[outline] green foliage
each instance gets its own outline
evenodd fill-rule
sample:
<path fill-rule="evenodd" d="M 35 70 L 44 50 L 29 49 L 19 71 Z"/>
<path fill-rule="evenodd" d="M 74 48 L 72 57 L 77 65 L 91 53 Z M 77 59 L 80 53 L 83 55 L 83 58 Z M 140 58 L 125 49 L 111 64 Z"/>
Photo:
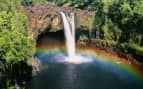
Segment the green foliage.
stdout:
<path fill-rule="evenodd" d="M 33 4 L 32 0 L 22 0 L 21 4 L 24 6 L 28 6 L 33 5 Z"/>
<path fill-rule="evenodd" d="M 131 43 L 130 42 L 129 47 L 133 50 L 138 54 L 143 55 L 143 47 L 137 44 Z"/>
<path fill-rule="evenodd" d="M 26 89 L 25 86 L 21 85 L 22 86 L 18 86 L 20 85 L 16 86 L 15 81 L 17 84 L 17 81 L 16 80 L 14 81 L 9 78 L 6 78 L 2 83 L 1 89 Z"/>
<path fill-rule="evenodd" d="M 80 39 L 87 39 L 91 40 L 96 39 L 100 40 L 101 42 L 105 41 L 107 43 L 111 44 L 115 43 L 120 46 L 119 47 L 120 50 L 125 53 L 129 53 L 130 51 L 130 49 L 135 51 L 138 52 L 142 53 L 141 48 L 143 45 L 143 5 L 143 1 L 141 0 L 22 0 L 28 3 L 30 2 L 32 3 L 27 5 L 33 5 L 37 3 L 49 2 L 53 3 L 58 6 L 71 6 L 76 8 L 85 9 L 92 11 L 95 13 L 94 17 L 89 17 L 87 22 L 86 24 L 88 28 L 89 32 L 90 33 L 82 34 L 81 33 Z M 91 34 L 92 30 L 94 32 L 95 38 L 91 38 Z M 126 43 L 130 43 L 135 44 L 137 45 L 130 45 Z M 7 7 L 2 8 L 5 9 L 7 9 Z M 1 24 L 2 26 L 5 22 L 4 20 L 3 24 Z M 3 2 L 2 5 L 0 6 L 4 6 Z M 92 22 L 93 20 L 91 19 L 94 19 L 94 22 Z M 1 1 L 5 2 L 4 0 Z M 7 5 L 10 6 L 11 4 Z M 1 18 L 0 21 L 1 23 Z M 7 1 L 9 0 L 5 0 Z"/>
<path fill-rule="evenodd" d="M 120 50 L 124 53 L 128 53 L 128 44 L 126 43 L 122 43 L 118 46 L 120 46 Z"/>
<path fill-rule="evenodd" d="M 0 11 L 2 11 L 5 10 L 3 11 L 11 10 L 11 4 L 10 0 L 1 0 L 0 5 Z"/>
<path fill-rule="evenodd" d="M 18 9 L 19 3 L 20 2 L 9 1 L 9 3 L 3 1 L 4 4 L 8 6 L 10 6 L 11 9 L 0 9 L 2 10 L 0 14 L 0 64 L 3 65 L 2 71 L 9 71 L 11 69 L 12 65 L 20 62 L 21 61 L 26 61 L 32 57 L 34 53 L 35 49 L 35 41 L 31 39 L 28 35 L 28 31 L 27 18 L 20 9 L 20 6 Z M 17 3 L 14 5 L 10 3 L 12 3 Z M 3 6 L 0 6 L 0 8 L 3 8 Z M 7 1 L 9 0 L 5 0 Z"/>
<path fill-rule="evenodd" d="M 118 43 L 119 47 L 120 50 L 125 53 L 129 53 L 129 52 L 133 54 L 133 52 L 129 50 L 132 49 L 137 52 L 142 54 L 141 48 L 143 45 L 143 5 L 143 1 L 141 0 L 49 0 L 47 1 L 53 2 L 58 6 L 63 6 L 67 4 L 70 6 L 77 8 L 91 10 L 95 13 L 94 20 L 94 22 L 90 22 L 90 19 L 88 24 L 90 28 L 88 29 L 90 30 L 94 30 L 95 38 L 89 38 L 92 39 L 97 39 L 103 41 L 103 40 L 108 42 L 109 41 L 113 42 Z M 135 44 L 137 45 L 130 45 L 126 43 L 130 43 Z M 86 38 L 82 35 L 81 35 L 81 39 Z M 93 27 L 92 27 L 91 23 L 94 23 Z M 89 33 L 90 35 L 90 32 Z"/>
<path fill-rule="evenodd" d="M 121 36 L 121 30 L 110 20 L 112 19 L 106 19 L 105 23 L 102 27 L 103 32 L 104 36 L 104 39 L 107 40 L 111 40 L 118 41 L 120 36 Z"/>
<path fill-rule="evenodd" d="M 22 0 L 21 3 L 23 6 L 29 6 L 39 3 L 46 3 L 48 1 L 46 0 Z M 59 0 L 59 1 L 60 1 L 61 0 Z"/>
<path fill-rule="evenodd" d="M 14 83 L 13 85 L 11 80 L 6 80 L 6 87 L 9 89 L 16 89 L 16 87 L 14 85 Z"/>

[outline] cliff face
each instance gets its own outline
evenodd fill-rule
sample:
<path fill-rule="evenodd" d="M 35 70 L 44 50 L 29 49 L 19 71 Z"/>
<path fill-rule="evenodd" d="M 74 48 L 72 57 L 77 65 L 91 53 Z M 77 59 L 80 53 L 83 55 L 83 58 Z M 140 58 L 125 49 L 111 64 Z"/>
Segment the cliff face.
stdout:
<path fill-rule="evenodd" d="M 60 13 L 62 10 L 65 13 L 74 12 L 75 14 L 75 20 L 76 28 L 80 28 L 82 26 L 83 28 L 83 26 L 88 28 L 91 29 L 91 24 L 89 23 L 93 22 L 91 18 L 89 18 L 94 16 L 94 15 L 91 11 L 85 10 L 76 9 L 72 7 L 56 7 L 55 5 L 49 4 L 40 4 L 36 5 L 32 7 L 24 7 L 24 10 L 27 16 L 28 16 L 29 26 L 30 30 L 29 33 L 32 37 L 37 38 L 39 34 L 45 30 L 50 27 L 50 30 L 48 31 L 55 32 L 59 30 L 63 29 L 63 24 L 62 19 Z"/>

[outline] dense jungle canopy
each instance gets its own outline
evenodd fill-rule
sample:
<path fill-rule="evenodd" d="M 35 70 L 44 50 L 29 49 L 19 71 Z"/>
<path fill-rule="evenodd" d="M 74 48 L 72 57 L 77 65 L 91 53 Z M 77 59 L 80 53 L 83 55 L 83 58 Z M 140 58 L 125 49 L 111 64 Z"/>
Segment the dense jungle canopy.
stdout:
<path fill-rule="evenodd" d="M 138 56 L 139 60 L 143 55 L 143 5 L 143 1 L 141 0 L 18 0 L 20 1 L 15 0 L 11 1 L 12 0 L 1 0 L 0 3 L 0 12 L 1 10 L 0 17 L 0 61 L 1 67 L 4 71 L 11 64 L 17 63 L 17 62 L 29 59 L 29 58 L 33 56 L 35 43 L 34 42 L 28 35 L 28 31 L 27 18 L 23 12 L 22 10 L 22 6 L 32 6 L 39 3 L 52 3 L 58 6 L 69 6 L 81 9 L 84 9 L 89 10 L 95 12 L 94 25 L 90 28 L 93 32 L 91 38 L 89 39 L 96 40 L 106 42 L 111 44 L 112 45 L 116 45 L 122 52 L 126 53 L 130 53 L 133 55 Z"/>
<path fill-rule="evenodd" d="M 58 6 L 69 6 L 81 9 L 85 9 L 91 11 L 92 11 L 95 13 L 94 24 L 90 29 L 92 30 L 91 38 L 90 39 L 98 41 L 100 41 L 108 43 L 111 45 L 116 46 L 116 48 L 119 48 L 119 50 L 126 54 L 130 54 L 133 56 L 134 56 L 141 61 L 142 61 L 141 57 L 143 56 L 143 15 L 143 1 L 141 0 L 22 0 L 22 5 L 25 6 L 32 6 L 39 3 L 49 3 L 49 2 Z M 86 37 L 82 38 L 85 39 L 86 39 Z"/>
<path fill-rule="evenodd" d="M 11 68 L 13 64 L 16 64 L 22 61 L 26 61 L 25 62 L 33 56 L 35 48 L 35 43 L 33 39 L 28 36 L 28 31 L 27 18 L 23 12 L 21 7 L 21 3 L 19 1 L 15 0 L 16 1 L 6 0 L 1 0 L 0 3 L 0 70 L 1 70 L 0 72 L 6 72 L 10 71 Z"/>

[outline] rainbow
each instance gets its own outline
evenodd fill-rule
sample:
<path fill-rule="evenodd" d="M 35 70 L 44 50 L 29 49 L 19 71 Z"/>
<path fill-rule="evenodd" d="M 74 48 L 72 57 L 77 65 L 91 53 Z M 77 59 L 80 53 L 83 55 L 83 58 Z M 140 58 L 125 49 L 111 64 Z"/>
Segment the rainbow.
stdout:
<path fill-rule="evenodd" d="M 89 52 L 92 56 L 93 54 L 97 59 L 98 60 L 99 60 L 109 65 L 114 65 L 115 68 L 118 68 L 133 76 L 141 82 L 143 83 L 143 68 L 140 68 L 142 67 L 134 63 L 130 64 L 129 65 L 129 61 L 124 58 L 122 58 L 118 57 L 114 58 L 107 56 L 106 56 L 103 54 L 100 55 L 100 54 L 95 51 L 94 51 L 90 49 L 89 48 Z M 115 61 L 115 60 L 119 60 L 120 61 Z"/>
<path fill-rule="evenodd" d="M 101 52 L 100 54 L 99 49 L 97 52 L 96 49 L 87 48 L 86 50 L 86 48 L 82 49 L 79 48 L 78 51 L 80 51 L 84 50 L 93 56 L 97 58 L 95 59 L 103 63 L 107 63 L 106 64 L 114 66 L 114 67 L 124 71 L 129 74 L 133 76 L 137 79 L 143 83 L 143 69 L 138 65 L 134 63 L 131 63 L 130 65 L 129 61 L 124 58 L 116 57 L 116 55 L 103 55 L 105 54 L 109 54 L 105 52 Z M 55 47 L 50 46 L 46 47 L 48 46 L 38 45 L 36 54 L 41 54 L 47 52 L 45 53 L 49 53 L 53 51 L 53 49 L 59 49 L 59 47 L 61 51 L 62 49 L 62 52 L 66 52 L 65 48 L 64 47 L 54 46 Z M 114 57 L 111 57 L 112 56 Z"/>

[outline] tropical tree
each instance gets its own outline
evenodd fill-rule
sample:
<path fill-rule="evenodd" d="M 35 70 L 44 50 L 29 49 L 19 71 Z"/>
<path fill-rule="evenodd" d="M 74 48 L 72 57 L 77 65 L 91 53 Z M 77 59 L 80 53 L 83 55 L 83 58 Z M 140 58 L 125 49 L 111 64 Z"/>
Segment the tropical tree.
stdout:
<path fill-rule="evenodd" d="M 19 2 L 13 2 L 9 0 L 9 1 L 7 0 L 7 2 L 3 3 L 11 7 L 10 9 L 0 9 L 2 10 L 0 14 L 0 64 L 4 66 L 2 67 L 3 71 L 9 71 L 11 69 L 12 65 L 18 63 L 22 61 L 26 61 L 25 62 L 33 56 L 35 48 L 35 43 L 33 39 L 28 36 L 28 31 L 27 18 L 19 8 L 17 7 Z M 11 3 L 16 3 L 17 6 L 13 6 L 15 5 Z M 0 8 L 3 8 L 3 6 L 0 6 Z M 10 5 L 8 4 L 12 4 L 11 5 Z M 8 2 L 12 2 L 10 3 Z"/>

